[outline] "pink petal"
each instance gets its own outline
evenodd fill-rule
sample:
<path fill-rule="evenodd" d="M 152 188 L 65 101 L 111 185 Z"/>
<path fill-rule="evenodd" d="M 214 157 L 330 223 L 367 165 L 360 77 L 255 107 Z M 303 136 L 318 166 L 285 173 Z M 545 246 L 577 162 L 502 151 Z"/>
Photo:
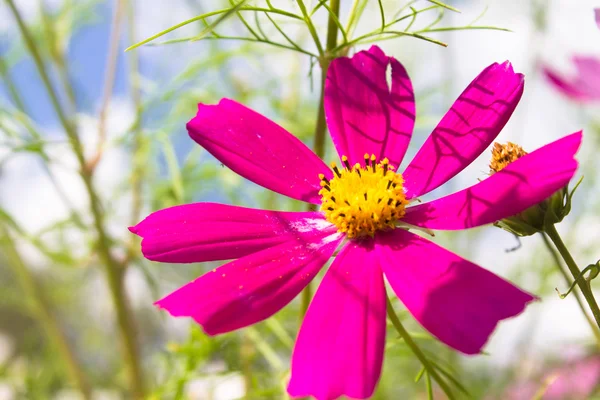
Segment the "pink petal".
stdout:
<path fill-rule="evenodd" d="M 365 399 L 372 395 L 381 371 L 385 339 L 386 299 L 383 278 L 380 268 L 374 260 L 373 242 L 363 242 L 351 241 L 340 253 L 325 276 L 309 308 L 300 330 L 292 357 L 291 380 L 287 389 L 291 396 L 313 396 L 319 400 L 335 399 L 343 395 L 357 399 Z"/>
<path fill-rule="evenodd" d="M 423 145 L 403 174 L 408 198 L 414 198 L 429 192 L 440 186 L 465 168 L 487 148 L 504 126 L 512 114 L 522 95 L 524 85 L 523 74 L 515 74 L 511 65 L 508 61 L 502 64 L 495 63 L 486 68 L 465 90 L 455 102 Z"/>
<path fill-rule="evenodd" d="M 399 298 L 416 319 L 430 332 L 448 346 L 467 354 L 479 353 L 500 320 L 519 315 L 534 297 L 492 273 L 420 237 L 402 229 L 376 235 L 376 250 L 380 264 L 389 283 Z"/>
<path fill-rule="evenodd" d="M 575 101 L 584 102 L 600 100 L 600 59 L 593 57 L 577 55 L 573 57 L 573 62 L 577 70 L 576 74 L 572 77 L 563 76 L 547 66 L 543 66 L 543 71 L 546 77 L 549 81 L 559 92 Z"/>
<path fill-rule="evenodd" d="M 558 73 L 554 71 L 548 67 L 544 67 L 543 71 L 550 84 L 554 86 L 554 88 L 560 92 L 564 95 L 575 101 L 585 101 L 589 100 L 589 95 L 586 90 L 585 86 L 581 87 L 581 82 L 576 81 L 567 79 Z"/>
<path fill-rule="evenodd" d="M 331 178 L 331 170 L 307 147 L 299 140 L 274 122 L 234 101 L 224 98 L 218 105 L 199 105 L 197 115 L 187 125 L 188 132 L 193 139 L 224 164 L 240 175 L 264 187 L 293 198 L 320 205 L 320 197 L 317 193 L 320 189 L 318 176 L 321 172 Z"/>
<path fill-rule="evenodd" d="M 322 233 L 320 237 L 313 237 L 312 242 L 306 242 L 301 238 L 288 240 L 278 245 L 247 256 L 224 265 L 187 284 L 156 303 L 161 308 L 165 309 L 172 315 L 178 317 L 182 316 L 191 317 L 202 326 L 207 334 L 214 335 L 227 332 L 259 322 L 274 314 L 291 301 L 314 277 L 331 256 L 343 238 L 339 233 L 332 234 Z"/>
<path fill-rule="evenodd" d="M 177 263 L 187 263 L 234 259 L 274 246 L 295 237 L 301 237 L 306 240 L 310 240 L 311 236 L 323 234 L 316 228 L 324 229 L 331 233 L 336 231 L 335 227 L 327 222 L 320 212 L 280 212 L 246 208 L 213 203 L 194 203 L 160 210 L 151 214 L 136 226 L 129 228 L 132 232 L 142 237 L 142 252 L 147 259 L 155 261 Z"/>
<path fill-rule="evenodd" d="M 595 10 L 594 8 L 595 20 L 597 25 L 600 30 L 600 8 L 596 8 Z"/>
<path fill-rule="evenodd" d="M 501 219 L 512 216 L 544 200 L 565 186 L 574 175 L 578 164 L 574 157 L 581 143 L 583 133 L 577 132 L 549 144 L 515 161 L 502 170 L 470 188 L 431 202 L 408 208 L 402 221 L 415 225 L 428 228 L 453 230 L 469 228 L 495 222 Z"/>
<path fill-rule="evenodd" d="M 414 97 L 411 82 L 403 66 L 392 57 L 388 57 L 375 45 L 368 51 L 362 51 L 349 58 L 344 57 L 335 59 L 329 67 L 326 80 L 324 104 L 327 121 L 334 144 L 340 157 L 346 155 L 352 165 L 356 163 L 364 164 L 364 153 L 375 154 L 378 160 L 387 157 L 392 165 L 399 167 L 408 146 L 414 125 L 415 115 Z M 391 90 L 387 85 L 386 71 L 390 63 L 392 70 Z"/>

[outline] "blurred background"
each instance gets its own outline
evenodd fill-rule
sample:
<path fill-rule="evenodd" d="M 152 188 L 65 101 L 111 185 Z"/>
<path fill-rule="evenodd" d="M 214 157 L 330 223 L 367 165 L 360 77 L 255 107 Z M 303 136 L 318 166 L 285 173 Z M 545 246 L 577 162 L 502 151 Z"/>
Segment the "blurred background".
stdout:
<path fill-rule="evenodd" d="M 160 298 L 219 264 L 176 265 L 152 263 L 142 258 L 138 240 L 126 229 L 151 212 L 175 204 L 206 200 L 281 210 L 301 210 L 302 205 L 250 184 L 214 160 L 188 137 L 184 124 L 194 116 L 198 102 L 214 103 L 228 96 L 268 116 L 311 145 L 319 101 L 320 69 L 309 55 L 252 40 L 174 40 L 204 33 L 215 17 L 189 24 L 147 45 L 125 52 L 127 47 L 194 16 L 232 6 L 229 2 L 181 0 L 2 0 L 0 10 L 0 399 L 284 399 L 291 352 L 299 324 L 299 302 L 294 302 L 267 321 L 241 331 L 210 338 L 187 319 L 174 319 L 151 305 Z M 407 36 L 376 42 L 405 65 L 413 82 L 417 104 L 417 126 L 406 160 L 410 159 L 458 95 L 479 72 L 492 62 L 508 60 L 527 77 L 523 99 L 497 140 L 517 142 L 529 151 L 567 134 L 584 129 L 578 177 L 586 176 L 574 198 L 573 211 L 558 227 L 579 266 L 595 263 L 600 255 L 600 156 L 600 104 L 566 96 L 542 73 L 545 66 L 569 76 L 576 74 L 573 55 L 600 56 L 600 31 L 594 21 L 593 7 L 600 7 L 598 1 L 532 0 L 448 1 L 460 14 L 423 0 L 404 2 L 382 1 L 389 14 L 418 12 L 413 26 L 420 29 L 477 25 L 506 28 L 512 31 L 459 29 L 426 34 L 448 47 Z M 394 304 L 417 341 L 457 387 L 457 398 L 496 399 L 591 399 L 600 377 L 599 345 L 573 294 L 562 301 L 554 290 L 566 291 L 568 284 L 540 235 L 518 239 L 509 233 L 491 226 L 466 231 L 436 234 L 436 242 L 512 281 L 542 298 L 517 317 L 502 323 L 480 357 L 461 356 L 435 341 L 412 320 L 400 303 Z M 426 399 L 425 383 L 419 377 L 420 363 L 390 329 L 382 378 L 374 399 Z M 448 184 L 426 197 L 435 198 L 471 185 L 488 174 L 489 151 Z M 284 31 L 305 49 L 316 51 L 305 25 L 277 17 Z M 380 24 L 378 2 L 368 0 L 354 36 L 373 30 Z M 218 25 L 221 35 L 252 37 L 244 23 L 234 15 Z M 259 34 L 286 43 L 268 19 L 248 13 L 246 23 L 264 28 Z M 313 14 L 318 33 L 324 41 L 328 12 L 322 7 Z M 295 0 L 272 0 L 272 5 L 299 14 Z M 341 0 L 340 20 L 344 21 L 352 2 Z M 326 161 L 335 159 L 328 139 Z M 350 54 L 370 45 L 362 44 L 350 49 Z M 250 4 L 266 7 L 260 0 Z"/>

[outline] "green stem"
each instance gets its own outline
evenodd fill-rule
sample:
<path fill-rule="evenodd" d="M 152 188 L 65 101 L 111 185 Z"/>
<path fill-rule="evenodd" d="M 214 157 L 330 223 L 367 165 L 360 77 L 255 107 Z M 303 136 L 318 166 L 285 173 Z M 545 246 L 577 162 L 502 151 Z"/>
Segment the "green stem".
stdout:
<path fill-rule="evenodd" d="M 596 325 L 587 312 L 585 308 L 581 295 L 578 290 L 573 290 L 572 292 L 580 308 L 594 335 L 596 339 L 596 344 L 600 349 L 600 329 Z M 545 245 L 549 251 L 557 266 L 560 272 L 563 276 L 567 287 L 571 287 L 573 282 L 564 268 L 556 251 L 552 246 L 546 234 L 542 232 L 541 235 L 543 239 Z"/>
<path fill-rule="evenodd" d="M 81 176 L 88 195 L 98 241 L 97 245 L 100 258 L 105 268 L 111 295 L 116 308 L 117 320 L 125 352 L 125 363 L 129 371 L 131 384 L 132 398 L 141 399 L 145 397 L 145 389 L 137 342 L 137 334 L 132 312 L 124 288 L 124 269 L 111 253 L 110 248 L 111 241 L 104 227 L 104 217 L 100 200 L 94 188 L 93 183 L 92 173 L 85 160 L 83 148 L 74 125 L 68 118 L 53 87 L 34 39 L 15 5 L 13 0 L 5 0 L 11 10 L 28 49 L 34 61 L 53 106 L 68 137 L 78 161 Z"/>
<path fill-rule="evenodd" d="M 422 364 L 425 369 L 427 374 L 435 380 L 450 400 L 455 398 L 449 386 L 438 373 L 434 366 L 431 364 L 426 356 L 418 346 L 409 333 L 404 327 L 395 313 L 388 295 L 386 295 L 387 314 L 395 329 Z"/>
<path fill-rule="evenodd" d="M 298 5 L 301 11 L 305 22 L 314 41 L 318 51 L 320 57 L 323 57 L 324 53 L 322 45 L 315 27 L 305 5 L 303 0 L 297 0 Z M 328 32 L 330 28 L 328 24 Z M 328 34 L 329 36 L 329 31 Z"/>
<path fill-rule="evenodd" d="M 10 94 L 10 96 L 15 104 L 16 108 L 23 113 L 25 113 L 25 106 L 23 101 L 14 83 L 10 78 L 8 65 L 6 63 L 4 58 L 0 57 L 0 75 L 3 79 Z"/>
<path fill-rule="evenodd" d="M 70 378 L 75 384 L 85 399 L 91 399 L 91 387 L 76 356 L 65 335 L 58 323 L 48 299 L 43 291 L 41 286 L 37 284 L 33 275 L 27 267 L 22 259 L 10 234 L 3 224 L 0 231 L 3 244 L 4 252 L 9 261 L 8 263 L 12 268 L 14 273 L 18 280 L 20 285 L 25 293 L 25 297 L 32 305 L 38 321 L 44 330 L 47 336 L 62 360 L 67 373 Z"/>
<path fill-rule="evenodd" d="M 581 273 L 581 271 L 575 262 L 565 245 L 553 224 L 549 224 L 545 227 L 545 231 L 552 242 L 553 242 L 569 269 L 573 278 L 577 283 L 587 303 L 591 310 L 597 325 L 600 329 L 600 309 L 592 292 L 591 287 L 589 282 L 583 279 L 578 279 Z"/>
<path fill-rule="evenodd" d="M 245 393 L 244 398 L 251 398 L 252 391 L 254 378 L 253 377 L 253 370 L 252 361 L 254 354 L 254 347 L 249 337 L 248 332 L 242 330 L 241 335 L 241 339 L 239 355 L 240 357 L 241 369 L 244 381 L 244 389 Z"/>
<path fill-rule="evenodd" d="M 334 56 L 330 51 L 336 47 L 338 27 L 336 20 L 339 14 L 340 4 L 339 0 L 330 0 L 330 7 L 331 11 L 334 15 L 330 15 L 327 28 L 327 35 L 326 50 L 324 54 L 320 49 L 321 56 L 320 64 L 322 71 L 321 76 L 320 97 L 313 146 L 313 150 L 318 157 L 322 159 L 325 154 L 325 149 L 326 125 L 324 109 L 324 102 L 325 82 L 329 65 Z M 301 317 L 303 318 L 306 313 L 312 297 L 312 288 L 310 282 L 303 291 L 301 298 Z M 304 14 L 306 10 L 301 0 L 298 1 Z M 318 43 L 318 37 L 315 42 Z"/>
<path fill-rule="evenodd" d="M 119 59 L 119 45 L 121 34 L 121 20 L 124 7 L 123 0 L 117 0 L 115 4 L 115 9 L 112 21 L 112 27 L 110 32 L 109 47 L 106 60 L 103 95 L 98 118 L 98 139 L 96 161 L 100 158 L 105 146 L 107 135 L 106 128 L 110 103 L 115 83 L 118 59 Z"/>
<path fill-rule="evenodd" d="M 70 75 L 66 61 L 64 49 L 59 48 L 52 19 L 49 12 L 46 7 L 45 2 L 46 1 L 40 0 L 40 8 L 44 33 L 46 37 L 49 49 L 49 53 L 56 66 L 58 77 L 62 85 L 68 101 L 69 115 L 74 115 L 77 111 L 75 93 L 69 77 Z"/>

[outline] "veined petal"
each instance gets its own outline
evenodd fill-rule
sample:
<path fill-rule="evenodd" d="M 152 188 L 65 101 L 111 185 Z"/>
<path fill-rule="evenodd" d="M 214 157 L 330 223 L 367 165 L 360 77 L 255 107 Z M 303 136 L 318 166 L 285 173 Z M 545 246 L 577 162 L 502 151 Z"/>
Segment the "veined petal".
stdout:
<path fill-rule="evenodd" d="M 412 85 L 404 67 L 392 57 L 388 57 L 375 45 L 368 51 L 362 51 L 349 58 L 343 57 L 333 60 L 328 70 L 325 88 L 324 106 L 328 125 L 335 146 L 340 157 L 346 155 L 352 165 L 356 163 L 364 164 L 364 153 L 375 154 L 378 160 L 387 157 L 396 168 L 400 165 L 409 143 L 413 131 L 415 116 L 415 106 Z M 392 71 L 392 82 L 390 89 L 387 84 L 386 69 L 391 65 Z"/>
<path fill-rule="evenodd" d="M 408 208 L 402 221 L 425 228 L 454 230 L 474 227 L 494 222 L 514 215 L 544 200 L 565 186 L 574 175 L 578 164 L 574 157 L 581 143 L 583 133 L 577 132 L 549 144 L 518 159 L 500 171 L 472 187 L 431 202 Z"/>
<path fill-rule="evenodd" d="M 381 266 L 388 281 L 398 297 L 415 318 L 430 332 L 445 344 L 466 354 L 474 354 L 479 353 L 498 323 L 502 320 L 520 314 L 528 303 L 534 300 L 534 297 L 492 273 L 448 251 L 429 241 L 402 229 L 395 230 L 376 235 L 376 251 Z"/>
<path fill-rule="evenodd" d="M 440 186 L 461 171 L 480 155 L 497 136 L 512 114 L 522 95 L 524 84 L 523 75 L 515 73 L 509 61 L 502 64 L 494 63 L 481 72 L 458 98 L 420 149 L 403 174 L 408 198 L 414 198 L 429 192 Z"/>
<path fill-rule="evenodd" d="M 147 259 L 155 261 L 177 263 L 187 263 L 234 259 L 277 245 L 294 237 L 300 237 L 308 241 L 315 235 L 322 235 L 322 229 L 332 233 L 336 231 L 335 227 L 326 221 L 320 212 L 283 212 L 255 209 L 212 203 L 195 203 L 172 207 L 154 212 L 130 230 L 142 238 L 142 252 Z"/>
<path fill-rule="evenodd" d="M 310 306 L 300 329 L 292 358 L 291 380 L 287 391 L 293 396 L 313 396 L 319 400 L 330 400 L 345 395 L 351 398 L 364 399 L 371 396 L 379 378 L 382 366 L 385 337 L 386 303 L 385 290 L 382 273 L 373 256 L 373 242 L 359 242 L 353 241 L 342 249 L 325 276 Z"/>
<path fill-rule="evenodd" d="M 178 317 L 183 316 L 192 318 L 201 325 L 207 334 L 214 335 L 227 332 L 259 322 L 274 314 L 290 302 L 314 277 L 331 256 L 343 238 L 339 233 L 321 233 L 321 237 L 314 237 L 311 243 L 298 238 L 289 239 L 278 245 L 247 256 L 224 265 L 189 283 L 157 302 L 156 305 L 166 310 L 172 315 Z"/>
<path fill-rule="evenodd" d="M 232 100 L 224 99 L 217 105 L 199 105 L 197 115 L 187 125 L 189 136 L 229 168 L 244 177 L 264 187 L 292 198 L 316 204 L 320 203 L 318 175 L 322 173 L 331 178 L 331 171 L 309 148 L 283 128 L 261 115 Z"/>

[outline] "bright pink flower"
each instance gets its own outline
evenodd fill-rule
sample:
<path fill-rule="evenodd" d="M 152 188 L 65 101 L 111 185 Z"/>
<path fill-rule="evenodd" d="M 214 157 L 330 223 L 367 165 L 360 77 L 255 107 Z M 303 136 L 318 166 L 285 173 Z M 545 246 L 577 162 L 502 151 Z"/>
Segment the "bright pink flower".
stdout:
<path fill-rule="evenodd" d="M 456 230 L 492 223 L 535 205 L 566 185 L 578 167 L 574 157 L 582 139 L 580 131 L 534 151 L 472 187 L 432 202 L 404 208 L 408 203 L 442 185 L 468 165 L 487 148 L 507 122 L 523 92 L 523 75 L 514 73 L 509 62 L 488 66 L 463 92 L 402 174 L 395 173 L 408 147 L 415 120 L 415 105 L 411 82 L 401 64 L 375 46 L 350 58 L 336 58 L 328 70 L 325 94 L 325 111 L 332 139 L 345 167 L 333 171 L 299 140 L 267 118 L 231 100 L 224 99 L 217 105 L 199 105 L 198 114 L 187 125 L 191 137 L 229 168 L 248 179 L 278 193 L 324 207 L 318 212 L 276 212 L 209 203 L 183 205 L 155 212 L 130 230 L 143 237 L 142 252 L 150 260 L 184 263 L 237 259 L 208 273 L 156 302 L 174 316 L 192 317 L 210 335 L 227 332 L 264 320 L 288 304 L 316 275 L 343 242 L 342 248 L 324 277 L 302 325 L 293 354 L 289 393 L 293 396 L 312 396 L 325 400 L 345 395 L 357 399 L 371 396 L 381 372 L 385 340 L 386 310 L 384 275 L 400 299 L 419 322 L 444 343 L 466 354 L 478 354 L 499 321 L 519 314 L 534 297 L 488 271 L 406 230 L 410 227 Z M 391 65 L 391 86 L 386 81 L 386 71 Z"/>
<path fill-rule="evenodd" d="M 575 75 L 570 77 L 560 74 L 548 66 L 543 66 L 543 71 L 546 77 L 555 88 L 564 95 L 577 102 L 593 102 L 600 101 L 600 58 L 590 56 L 576 55 L 571 58 L 576 69 Z M 600 29 L 600 8 L 594 10 L 596 23 Z"/>

